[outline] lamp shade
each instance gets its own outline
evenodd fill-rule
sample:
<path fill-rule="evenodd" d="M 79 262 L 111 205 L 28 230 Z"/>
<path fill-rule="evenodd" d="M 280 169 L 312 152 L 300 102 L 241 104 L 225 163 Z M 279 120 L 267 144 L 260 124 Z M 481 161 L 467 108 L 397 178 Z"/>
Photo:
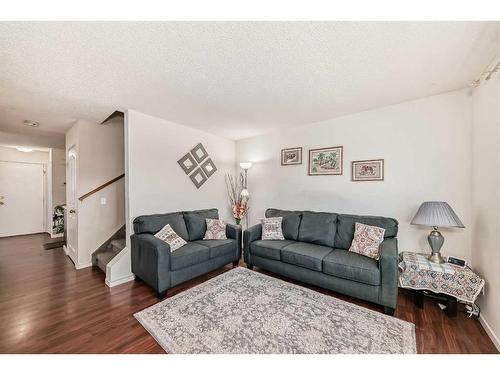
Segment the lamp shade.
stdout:
<path fill-rule="evenodd" d="M 251 162 L 240 162 L 240 167 L 245 170 L 247 170 L 251 168 L 252 164 Z"/>
<path fill-rule="evenodd" d="M 411 222 L 414 225 L 423 225 L 435 227 L 452 227 L 465 228 L 465 227 L 448 203 L 436 201 L 430 201 L 428 202 L 423 202 Z"/>

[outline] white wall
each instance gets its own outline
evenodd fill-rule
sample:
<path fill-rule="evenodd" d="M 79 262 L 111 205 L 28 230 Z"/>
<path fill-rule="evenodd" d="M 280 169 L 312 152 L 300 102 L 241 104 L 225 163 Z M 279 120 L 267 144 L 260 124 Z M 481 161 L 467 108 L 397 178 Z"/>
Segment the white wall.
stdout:
<path fill-rule="evenodd" d="M 473 103 L 473 168 L 472 172 L 473 189 L 472 222 L 473 226 L 471 255 L 473 268 L 486 280 L 485 295 L 479 297 L 479 302 L 483 324 L 500 351 L 500 248 L 498 237 L 500 230 L 500 196 L 499 192 L 500 178 L 497 171 L 500 164 L 500 77 L 497 73 L 490 81 L 484 81 L 480 87 L 474 90 Z"/>
<path fill-rule="evenodd" d="M 266 208 L 303 209 L 395 217 L 399 222 L 399 249 L 429 252 L 426 236 L 431 229 L 410 226 L 410 222 L 421 202 L 429 200 L 443 200 L 449 202 L 465 225 L 466 229 L 442 230 L 446 240 L 441 252 L 470 259 L 471 191 L 471 98 L 465 89 L 441 95 L 382 108 L 317 123 L 238 141 L 236 145 L 238 161 L 251 161 L 255 163 L 249 172 L 248 183 L 251 196 L 250 203 L 250 224 L 263 217 Z M 344 173 L 340 176 L 307 176 L 308 149 L 340 145 L 344 147 Z M 351 161 L 385 158 L 385 182 L 351 182 Z M 296 166 L 280 166 L 280 149 L 303 146 L 303 164 Z"/>
<path fill-rule="evenodd" d="M 163 213 L 177 211 L 218 207 L 221 218 L 231 221 L 231 217 L 224 177 L 228 173 L 235 174 L 235 142 L 230 140 L 138 112 L 129 110 L 127 114 L 127 147 L 128 167 L 127 172 L 128 208 L 130 220 L 142 214 Z M 218 169 L 198 190 L 180 167 L 177 161 L 199 142 L 203 144 Z"/>
<path fill-rule="evenodd" d="M 86 121 L 80 120 L 66 133 L 66 152 L 75 144 L 77 148 L 77 196 L 81 196 L 124 173 L 124 127 L 122 118 L 117 118 L 102 125 Z M 96 193 L 78 202 L 77 214 L 78 218 L 78 267 L 89 266 L 91 262 L 91 254 L 125 224 L 125 210 L 124 179 L 121 179 Z M 101 198 L 106 199 L 106 204 L 101 205 Z"/>

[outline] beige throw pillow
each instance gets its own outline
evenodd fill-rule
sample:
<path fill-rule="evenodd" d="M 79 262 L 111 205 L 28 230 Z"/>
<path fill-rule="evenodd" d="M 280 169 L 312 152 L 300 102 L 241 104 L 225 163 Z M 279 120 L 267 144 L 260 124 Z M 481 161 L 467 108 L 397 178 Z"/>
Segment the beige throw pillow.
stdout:
<path fill-rule="evenodd" d="M 384 238 L 385 229 L 360 223 L 355 223 L 355 231 L 353 240 L 351 246 L 349 250 L 350 251 L 378 260 L 379 258 L 379 247 Z"/>
<path fill-rule="evenodd" d="M 271 218 L 262 219 L 261 224 L 262 222 L 262 240 L 285 240 L 282 231 L 282 217 L 273 217 Z"/>
<path fill-rule="evenodd" d="M 223 220 L 213 219 L 206 219 L 207 230 L 206 231 L 203 240 L 207 240 L 214 239 L 219 240 L 223 239 L 227 239 L 226 234 L 226 224 Z"/>
<path fill-rule="evenodd" d="M 166 224 L 159 232 L 157 232 L 154 236 L 165 242 L 169 244 L 171 252 L 173 252 L 178 249 L 187 244 L 187 242 L 182 238 L 171 228 L 170 224 Z"/>

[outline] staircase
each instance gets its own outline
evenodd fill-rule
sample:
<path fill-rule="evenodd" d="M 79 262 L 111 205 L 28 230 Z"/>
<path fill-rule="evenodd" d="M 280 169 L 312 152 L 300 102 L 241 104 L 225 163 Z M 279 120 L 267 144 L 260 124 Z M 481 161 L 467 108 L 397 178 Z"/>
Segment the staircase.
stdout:
<path fill-rule="evenodd" d="M 117 232 L 96 251 L 92 255 L 92 265 L 99 267 L 105 274 L 108 263 L 126 247 L 125 232 L 125 227 L 123 227 Z"/>

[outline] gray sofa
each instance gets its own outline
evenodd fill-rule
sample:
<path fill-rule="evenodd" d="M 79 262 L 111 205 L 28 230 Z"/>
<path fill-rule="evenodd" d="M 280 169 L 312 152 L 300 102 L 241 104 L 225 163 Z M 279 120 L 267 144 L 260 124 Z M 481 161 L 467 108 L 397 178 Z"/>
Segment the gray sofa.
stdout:
<path fill-rule="evenodd" d="M 227 240 L 203 240 L 206 229 L 206 218 L 218 219 L 218 209 L 206 209 L 208 210 L 190 211 L 140 216 L 134 219 L 134 233 L 131 237 L 132 272 L 155 290 L 158 298 L 165 298 L 168 289 L 200 275 L 204 274 L 230 263 L 236 266 L 241 258 L 241 228 L 235 225 L 227 224 L 226 229 Z M 188 243 L 172 253 L 168 244 L 153 235 L 163 228 L 166 224 L 170 224 L 173 230 Z"/>
<path fill-rule="evenodd" d="M 266 217 L 283 217 L 282 228 L 285 240 L 261 240 L 262 228 L 260 224 L 251 227 L 243 232 L 244 258 L 247 265 L 251 270 L 254 266 L 300 281 L 311 284 L 354 297 L 382 305 L 386 314 L 393 314 L 397 303 L 398 281 L 398 254 L 397 239 L 398 223 L 395 219 L 371 216 L 360 216 L 308 211 L 287 211 L 269 208 L 265 213 Z M 352 241 L 356 222 L 385 228 L 384 240 L 380 246 L 380 261 L 348 251 Z"/>

